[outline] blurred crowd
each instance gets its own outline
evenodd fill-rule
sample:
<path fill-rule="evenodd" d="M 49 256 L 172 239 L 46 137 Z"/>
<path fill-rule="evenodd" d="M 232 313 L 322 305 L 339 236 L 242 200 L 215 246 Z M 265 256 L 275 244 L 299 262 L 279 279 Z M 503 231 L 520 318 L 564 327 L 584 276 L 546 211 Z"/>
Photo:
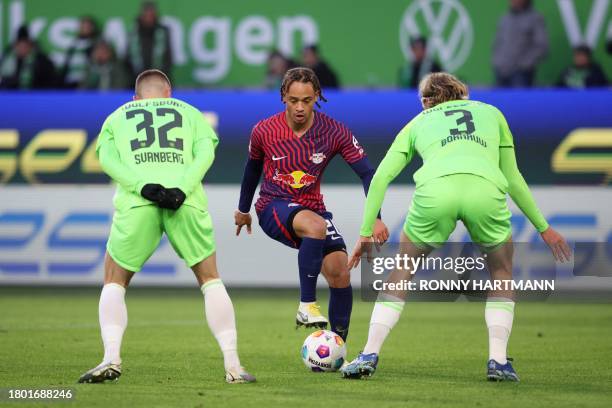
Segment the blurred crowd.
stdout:
<path fill-rule="evenodd" d="M 151 68 L 158 68 L 170 74 L 172 65 L 169 29 L 160 23 L 157 5 L 152 2 L 144 2 L 135 23 L 133 31 L 129 34 L 127 51 L 125 58 L 119 58 L 113 46 L 102 37 L 96 20 L 90 16 L 85 16 L 80 19 L 78 33 L 65 55 L 61 66 L 55 66 L 38 44 L 31 38 L 25 25 L 19 28 L 14 42 L 11 47 L 3 52 L 0 64 L 0 88 L 9 89 L 43 89 L 47 88 L 84 89 L 94 89 L 101 90 L 130 88 L 139 72 Z"/>
<path fill-rule="evenodd" d="M 14 41 L 2 54 L 0 61 L 0 89 L 38 89 L 53 88 L 101 90 L 130 88 L 137 74 L 145 69 L 156 68 L 172 75 L 172 54 L 169 29 L 160 22 L 158 9 L 154 2 L 146 1 L 142 5 L 128 40 L 126 55 L 121 59 L 112 45 L 101 36 L 97 21 L 92 16 L 85 16 L 80 19 L 78 34 L 64 56 L 62 66 L 56 66 L 31 36 L 26 25 L 19 28 Z M 543 16 L 532 7 L 531 0 L 509 0 L 509 10 L 499 20 L 492 50 L 492 66 L 497 87 L 530 87 L 534 85 L 534 78 L 538 66 L 547 56 L 549 49 L 548 34 Z M 269 89 L 278 89 L 285 71 L 298 65 L 310 67 L 314 70 L 324 88 L 340 88 L 340 80 L 334 69 L 325 61 L 316 43 L 302 48 L 301 60 L 297 61 L 274 49 L 269 53 L 266 73 L 261 85 Z M 600 65 L 594 60 L 591 48 L 584 44 L 574 46 L 570 64 L 562 69 L 556 82 L 556 86 L 576 89 L 607 86 L 609 82 Z M 419 82 L 426 74 L 443 70 L 444 66 L 429 53 L 427 37 L 410 37 L 408 54 L 412 57 L 398 72 L 397 86 L 401 88 L 416 88 Z M 607 42 L 608 53 L 612 54 L 612 37 Z"/>
<path fill-rule="evenodd" d="M 548 34 L 543 16 L 534 9 L 531 0 L 509 0 L 509 11 L 499 19 L 492 51 L 492 63 L 496 86 L 509 88 L 516 87 L 527 88 L 533 86 L 537 66 L 547 57 L 549 49 Z M 571 63 L 561 71 L 555 85 L 559 87 L 580 89 L 594 87 L 606 87 L 609 83 L 601 66 L 593 59 L 591 47 L 584 44 L 575 45 L 572 51 Z M 442 70 L 441 65 L 431 57 L 427 50 L 427 39 L 420 37 L 410 39 L 410 53 L 412 60 L 399 70 L 398 86 L 405 88 L 415 88 L 419 82 L 426 74 Z M 612 37 L 607 42 L 607 52 L 612 55 Z"/>

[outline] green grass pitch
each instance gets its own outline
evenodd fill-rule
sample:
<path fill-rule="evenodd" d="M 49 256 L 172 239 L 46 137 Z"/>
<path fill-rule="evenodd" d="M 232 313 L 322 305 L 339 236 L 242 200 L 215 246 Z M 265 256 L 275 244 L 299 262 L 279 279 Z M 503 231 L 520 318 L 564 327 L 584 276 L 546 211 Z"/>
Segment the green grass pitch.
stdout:
<path fill-rule="evenodd" d="M 76 399 L 68 403 L 52 402 L 48 406 L 99 407 L 217 407 L 332 406 L 463 407 L 609 407 L 612 402 L 612 304 L 577 304 L 523 303 L 517 305 L 509 352 L 522 379 L 521 383 L 490 383 L 485 380 L 487 337 L 482 303 L 411 303 L 407 305 L 400 321 L 383 348 L 378 373 L 368 380 L 350 381 L 341 379 L 338 373 L 310 373 L 304 366 L 299 355 L 301 345 L 308 332 L 293 329 L 298 291 L 262 291 L 230 290 L 236 309 L 242 363 L 259 379 L 257 384 L 229 385 L 224 383 L 221 355 L 204 321 L 202 296 L 197 289 L 185 290 L 131 289 L 127 298 L 129 322 L 123 345 L 123 376 L 115 383 L 77 385 L 76 381 L 81 373 L 99 363 L 101 350 L 97 319 L 98 290 L 2 288 L 0 292 L 0 387 L 74 387 Z M 349 358 L 353 358 L 364 345 L 372 304 L 362 302 L 356 297 L 348 346 Z M 35 403 L 8 403 L 0 401 L 0 406 L 43 406 Z"/>

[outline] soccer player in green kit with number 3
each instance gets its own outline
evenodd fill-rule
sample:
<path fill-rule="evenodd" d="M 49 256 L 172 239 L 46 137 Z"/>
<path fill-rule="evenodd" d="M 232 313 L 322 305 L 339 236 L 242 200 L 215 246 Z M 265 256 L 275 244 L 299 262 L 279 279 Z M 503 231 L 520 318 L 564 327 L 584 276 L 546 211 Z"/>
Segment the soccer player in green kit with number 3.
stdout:
<path fill-rule="evenodd" d="M 409 257 L 427 256 L 433 248 L 446 242 L 459 220 L 464 223 L 473 241 L 487 253 L 487 265 L 493 280 L 512 279 L 512 262 L 513 246 L 511 236 L 510 212 L 506 202 L 506 192 L 536 228 L 559 262 L 571 259 L 570 249 L 563 237 L 550 227 L 538 209 L 526 183 L 517 167 L 512 136 L 505 118 L 499 110 L 488 104 L 468 100 L 467 87 L 452 75 L 445 73 L 434 73 L 427 76 L 420 82 L 419 90 L 423 111 L 407 124 L 398 135 L 374 175 L 367 197 L 359 239 L 349 263 L 350 268 L 357 266 L 364 250 L 369 250 L 365 244 L 372 241 L 372 226 L 381 207 L 388 184 L 409 164 L 415 152 L 423 158 L 423 165 L 414 175 L 416 188 L 400 239 L 401 251 Z M 507 343 L 511 332 L 514 313 L 514 294 L 511 290 L 489 291 L 485 311 L 485 318 L 489 335 L 489 358 L 487 366 L 487 379 L 495 381 L 519 381 L 518 376 L 506 356 Z M 340 369 L 344 378 L 359 378 L 372 375 L 376 370 L 380 349 L 390 331 L 397 322 L 404 307 L 406 292 L 381 293 L 372 313 L 367 343 L 363 350 L 355 360 Z"/>
<path fill-rule="evenodd" d="M 114 200 L 115 211 L 107 248 L 104 283 L 99 304 L 99 319 L 105 354 L 101 363 L 81 376 L 78 382 L 87 383 L 118 379 L 122 372 L 120 350 L 123 334 L 127 326 L 126 289 L 134 273 L 138 272 L 157 247 L 164 232 L 177 253 L 193 271 L 203 294 L 206 320 L 223 353 L 226 379 L 227 383 L 241 383 L 252 382 L 256 379 L 241 366 L 237 351 L 237 337 L 233 305 L 217 272 L 213 228 L 201 180 L 212 164 L 218 138 L 199 110 L 186 103 L 171 97 L 171 85 L 166 75 L 158 70 L 148 70 L 141 73 L 136 80 L 134 101 L 124 104 L 107 118 L 98 137 L 97 154 L 102 168 L 118 185 Z"/>

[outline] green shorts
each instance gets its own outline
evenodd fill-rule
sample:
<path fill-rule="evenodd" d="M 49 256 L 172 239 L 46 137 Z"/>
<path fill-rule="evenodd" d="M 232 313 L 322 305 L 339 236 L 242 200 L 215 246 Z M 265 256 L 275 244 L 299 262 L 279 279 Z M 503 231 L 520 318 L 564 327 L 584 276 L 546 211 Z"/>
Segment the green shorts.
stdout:
<path fill-rule="evenodd" d="M 159 208 L 153 205 L 145 205 L 115 212 L 107 247 L 108 252 L 115 262 L 129 271 L 138 272 L 153 253 L 159 244 L 163 233 L 166 233 L 173 248 L 189 267 L 193 266 L 211 255 L 215 252 L 215 244 L 212 221 L 208 212 L 184 204 L 176 211 Z"/>
<path fill-rule="evenodd" d="M 455 174 L 433 179 L 417 187 L 413 199 L 412 204 L 404 225 L 404 231 L 412 242 L 436 247 L 446 242 L 455 228 L 457 220 L 461 220 L 467 228 L 473 242 L 484 247 L 494 247 L 507 241 L 512 233 L 510 220 L 511 214 L 507 206 L 505 193 L 489 180 L 473 174 Z"/>

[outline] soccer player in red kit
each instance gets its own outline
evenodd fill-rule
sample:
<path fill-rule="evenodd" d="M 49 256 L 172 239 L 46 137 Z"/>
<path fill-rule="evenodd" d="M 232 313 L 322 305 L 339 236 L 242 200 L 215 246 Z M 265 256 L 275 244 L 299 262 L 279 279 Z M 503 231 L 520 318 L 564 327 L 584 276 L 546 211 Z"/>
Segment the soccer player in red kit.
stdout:
<path fill-rule="evenodd" d="M 298 249 L 298 263 L 301 297 L 296 319 L 298 325 L 326 328 L 328 321 L 320 312 L 316 300 L 316 286 L 318 274 L 322 271 L 330 286 L 329 315 L 331 329 L 346 340 L 352 307 L 352 290 L 345 243 L 332 221 L 332 214 L 326 210 L 320 190 L 320 183 L 324 170 L 333 157 L 339 153 L 361 179 L 366 193 L 374 172 L 363 149 L 347 127 L 326 115 L 313 109 L 319 99 L 326 101 L 322 95 L 319 80 L 310 68 L 299 67 L 286 71 L 280 91 L 285 110 L 257 123 L 252 131 L 249 147 L 249 157 L 245 167 L 238 209 L 235 213 L 237 236 L 244 225 L 251 234 L 251 217 L 249 213 L 253 198 L 262 173 L 264 178 L 255 207 L 261 228 L 272 238 L 288 246 Z M 388 239 L 389 231 L 378 216 L 374 229 L 374 239 L 382 243 Z"/>

